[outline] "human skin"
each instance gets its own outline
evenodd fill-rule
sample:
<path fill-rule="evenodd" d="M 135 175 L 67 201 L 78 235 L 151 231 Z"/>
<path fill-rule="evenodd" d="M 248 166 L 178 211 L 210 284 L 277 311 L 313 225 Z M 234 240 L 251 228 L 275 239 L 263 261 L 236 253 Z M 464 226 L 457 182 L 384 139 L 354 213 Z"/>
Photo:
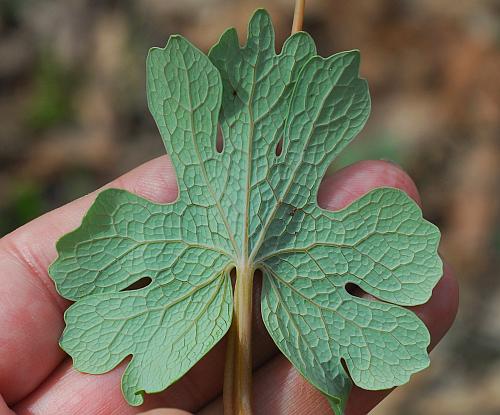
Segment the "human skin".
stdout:
<path fill-rule="evenodd" d="M 55 242 L 64 234 L 77 227 L 98 193 L 95 192 L 44 215 L 0 239 L 0 415 L 95 415 L 128 415 L 148 411 L 147 415 L 185 415 L 191 413 L 213 415 L 222 413 L 220 398 L 222 388 L 225 345 L 223 340 L 179 381 L 160 394 L 147 395 L 143 407 L 129 407 L 121 395 L 120 380 L 125 364 L 104 375 L 91 375 L 79 373 L 72 368 L 71 359 L 58 347 L 58 340 L 64 327 L 63 312 L 71 304 L 58 295 L 47 273 L 48 266 L 56 257 Z M 311 415 L 332 414 L 325 399 L 304 380 L 277 350 L 262 323 L 259 308 L 260 279 L 256 278 L 253 337 L 254 363 L 254 415 Z M 363 161 L 347 167 L 324 179 L 317 199 L 323 208 L 334 210 L 342 208 L 374 188 L 388 186 L 402 189 L 420 205 L 420 200 L 415 184 L 397 165 L 384 161 Z M 122 188 L 158 203 L 172 202 L 178 196 L 175 175 L 167 155 L 146 163 L 104 187 Z M 430 329 L 433 348 L 452 325 L 458 306 L 458 287 L 449 267 L 445 266 L 444 275 L 436 286 L 428 303 L 412 308 Z M 387 395 L 388 391 L 372 392 L 354 388 L 347 407 L 347 415 L 364 415 Z"/>

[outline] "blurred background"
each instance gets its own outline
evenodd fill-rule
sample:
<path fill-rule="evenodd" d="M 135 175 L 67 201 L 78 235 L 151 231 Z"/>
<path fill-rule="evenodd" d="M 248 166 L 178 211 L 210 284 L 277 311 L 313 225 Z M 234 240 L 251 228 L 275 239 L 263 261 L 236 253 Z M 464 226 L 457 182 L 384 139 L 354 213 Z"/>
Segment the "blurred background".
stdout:
<path fill-rule="evenodd" d="M 359 1 L 308 0 L 304 28 L 314 37 L 323 56 L 342 50 L 360 48 L 362 55 L 361 73 L 370 83 L 374 111 L 364 131 L 333 166 L 337 168 L 365 158 L 387 158 L 403 166 L 414 178 L 421 191 L 426 217 L 441 227 L 443 234 L 441 250 L 456 272 L 461 285 L 461 310 L 452 331 L 433 353 L 432 368 L 415 377 L 372 413 L 380 415 L 403 414 L 480 415 L 500 414 L 500 0 L 383 0 Z M 145 57 L 150 46 L 164 46 L 170 34 L 181 33 L 206 52 L 227 26 L 235 26 L 243 39 L 249 17 L 256 7 L 266 7 L 272 15 L 277 31 L 278 48 L 289 33 L 294 0 L 180 0 L 97 1 L 93 0 L 0 0 L 0 237 L 37 216 L 86 193 L 143 162 L 164 153 L 162 142 L 147 109 L 145 93 Z"/>

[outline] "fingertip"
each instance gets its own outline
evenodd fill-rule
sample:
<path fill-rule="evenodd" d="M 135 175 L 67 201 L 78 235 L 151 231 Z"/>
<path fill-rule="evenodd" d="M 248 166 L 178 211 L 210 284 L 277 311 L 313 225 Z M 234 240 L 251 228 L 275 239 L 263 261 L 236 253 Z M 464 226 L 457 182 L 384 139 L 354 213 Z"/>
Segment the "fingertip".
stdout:
<path fill-rule="evenodd" d="M 407 173 L 399 166 L 389 161 L 377 160 L 367 160 L 358 162 L 344 168 L 325 178 L 320 187 L 318 195 L 318 203 L 324 208 L 334 210 L 342 209 L 368 192 L 379 187 L 391 187 L 399 189 L 408 194 L 417 204 L 421 204 L 420 197 L 416 185 Z M 422 305 L 410 308 L 426 323 L 431 335 L 431 347 L 435 346 L 446 333 L 452 325 L 458 310 L 459 300 L 459 291 L 457 282 L 449 266 L 444 265 L 442 277 L 433 290 L 432 296 L 428 302 Z"/>
<path fill-rule="evenodd" d="M 324 178 L 320 186 L 318 194 L 318 202 L 321 207 L 331 210 L 339 210 L 345 207 L 365 194 L 376 188 L 383 187 L 390 187 L 402 190 L 406 193 L 419 205 L 421 205 L 420 197 L 416 185 L 407 173 L 399 166 L 391 162 L 382 160 L 366 160 L 357 162 L 338 171 L 331 175 Z"/>
<path fill-rule="evenodd" d="M 173 202 L 177 197 L 178 189 L 175 170 L 168 155 L 164 155 L 148 162 L 136 168 L 122 176 L 108 186 L 123 188 L 137 195 L 158 203 L 166 203 Z"/>

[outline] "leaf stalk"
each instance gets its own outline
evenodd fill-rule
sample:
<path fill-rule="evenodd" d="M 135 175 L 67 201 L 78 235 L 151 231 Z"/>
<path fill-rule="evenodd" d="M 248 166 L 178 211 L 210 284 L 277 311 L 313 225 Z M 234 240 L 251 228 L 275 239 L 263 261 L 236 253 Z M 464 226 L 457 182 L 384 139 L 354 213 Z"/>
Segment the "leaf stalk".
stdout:
<path fill-rule="evenodd" d="M 297 32 L 302 31 L 303 22 L 304 18 L 305 2 L 305 0 L 296 0 L 295 5 L 294 15 L 291 34 L 293 35 L 293 34 Z"/>
<path fill-rule="evenodd" d="M 244 263 L 242 266 L 237 268 L 237 275 L 234 293 L 234 308 L 233 319 L 228 339 L 224 385 L 224 415 L 252 415 L 252 349 L 251 345 L 252 335 L 253 276 L 254 272 L 253 268 Z"/>

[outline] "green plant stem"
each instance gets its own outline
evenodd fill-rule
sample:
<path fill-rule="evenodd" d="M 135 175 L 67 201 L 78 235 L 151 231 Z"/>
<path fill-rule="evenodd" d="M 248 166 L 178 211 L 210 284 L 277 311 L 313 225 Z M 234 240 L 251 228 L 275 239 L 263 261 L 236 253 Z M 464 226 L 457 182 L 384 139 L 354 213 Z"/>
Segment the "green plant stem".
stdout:
<path fill-rule="evenodd" d="M 252 315 L 253 269 L 246 264 L 244 264 L 238 268 L 234 293 L 234 309 L 233 320 L 229 335 L 226 359 L 226 365 L 224 384 L 224 392 L 226 395 L 224 398 L 224 415 L 252 415 L 252 351 L 251 347 L 252 329 Z"/>
<path fill-rule="evenodd" d="M 296 0 L 295 5 L 294 15 L 291 34 L 292 33 L 293 34 L 302 30 L 304 15 L 305 4 L 305 0 Z"/>
<path fill-rule="evenodd" d="M 223 399 L 224 415 L 252 415 L 252 352 L 251 348 L 252 326 L 252 308 L 253 278 L 254 270 L 246 263 L 238 266 L 234 295 L 234 310 L 232 323 L 228 335 L 224 377 Z M 296 0 L 292 30 L 292 34 L 302 30 L 305 5 L 305 0 Z"/>

